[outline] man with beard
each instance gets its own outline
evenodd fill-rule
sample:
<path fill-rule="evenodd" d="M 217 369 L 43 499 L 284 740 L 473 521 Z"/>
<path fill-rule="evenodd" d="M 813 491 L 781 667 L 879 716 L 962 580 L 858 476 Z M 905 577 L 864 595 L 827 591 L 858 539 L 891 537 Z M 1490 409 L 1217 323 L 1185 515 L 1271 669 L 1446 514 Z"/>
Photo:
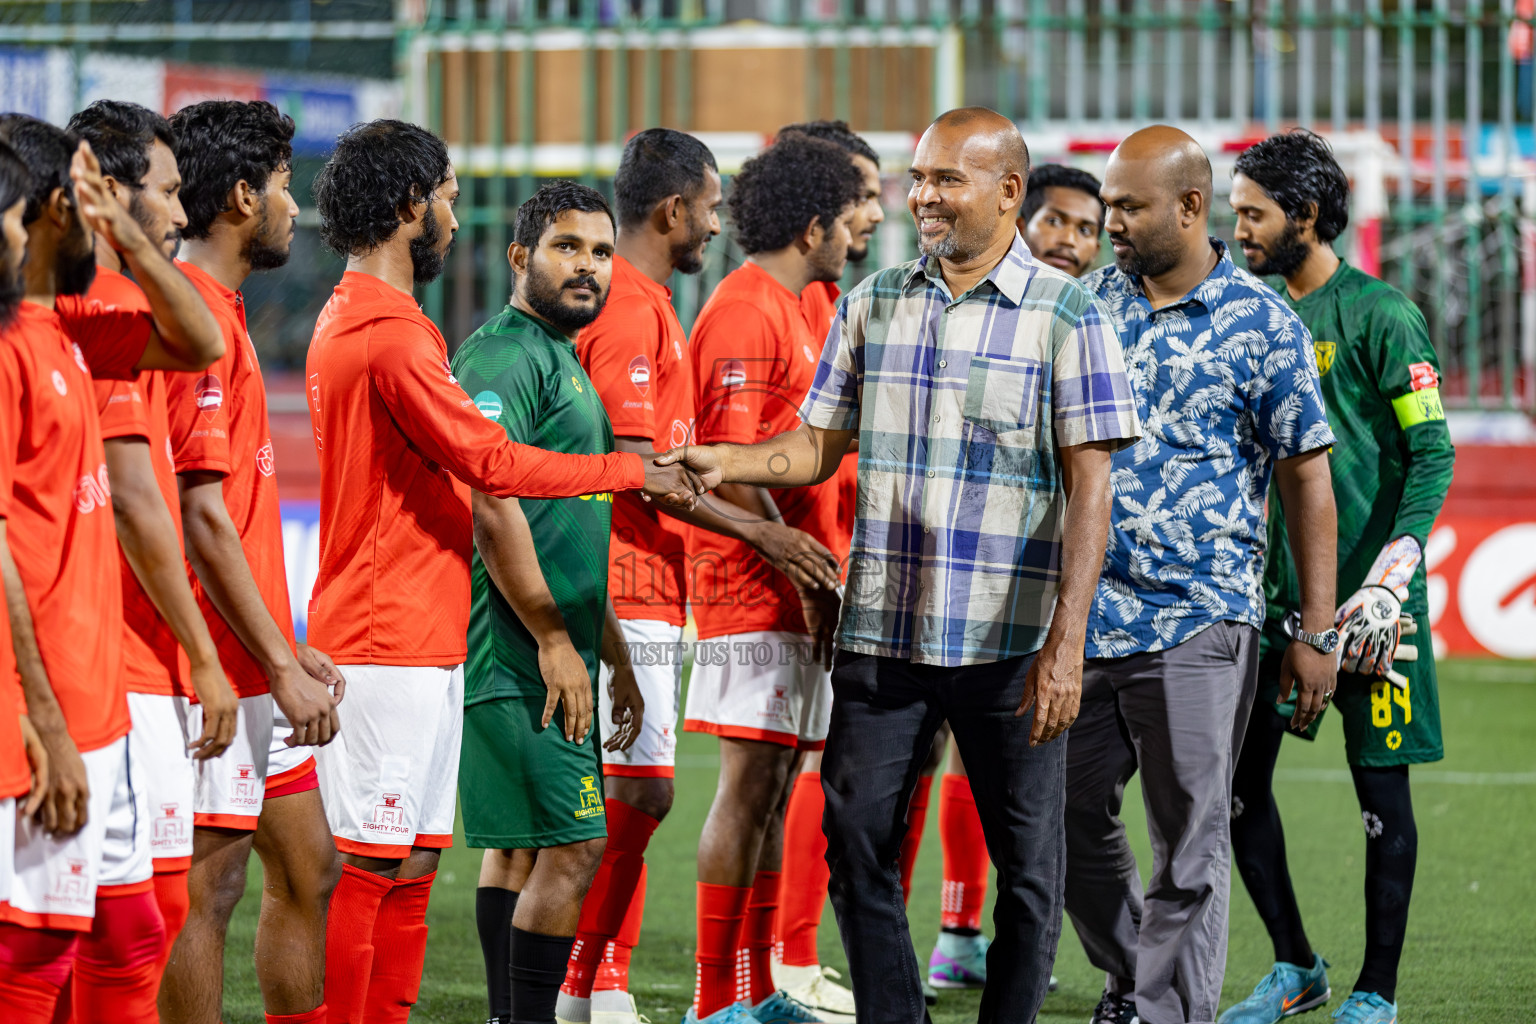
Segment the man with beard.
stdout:
<path fill-rule="evenodd" d="M 708 484 L 802 485 L 829 478 L 855 434 L 861 433 L 860 496 L 833 682 L 835 698 L 823 767 L 831 893 L 850 967 L 859 1020 L 919 1024 L 927 1015 L 901 897 L 898 860 L 911 793 L 941 723 L 947 719 L 969 765 L 989 849 L 999 871 L 996 929 L 979 1021 L 1033 1020 L 1046 993 L 1061 913 L 1064 744 L 1054 742 L 1075 718 L 1085 622 L 1107 534 L 1110 453 L 1135 438 L 1139 428 L 1112 323 L 1086 288 L 1032 259 L 1014 227 L 1028 172 L 1028 149 L 1013 122 L 983 107 L 945 113 L 922 134 L 910 170 L 909 205 L 924 258 L 873 275 L 845 297 L 796 428 L 760 444 L 681 449 L 660 459 L 685 458 Z"/>
<path fill-rule="evenodd" d="M 24 222 L 28 194 L 31 188 L 31 176 L 23 162 L 7 144 L 0 144 L 0 329 L 4 329 L 11 321 L 24 294 L 24 279 L 21 270 L 26 253 L 27 234 Z"/>
<path fill-rule="evenodd" d="M 1101 184 L 1091 173 L 1055 163 L 1033 168 L 1017 224 L 1027 244 L 1040 261 L 1080 279 L 1089 272 L 1098 256 L 1106 209 L 1099 195 Z"/>
<path fill-rule="evenodd" d="M 1212 186 L 1209 160 L 1194 140 L 1174 127 L 1156 126 L 1132 134 L 1111 154 L 1102 191 L 1116 263 L 1084 279 L 1116 317 L 1145 434 L 1137 445 L 1114 456 L 1110 543 L 1090 619 L 1080 716 L 1070 732 L 1067 754 L 1067 908 L 1091 962 L 1107 972 L 1106 988 L 1092 1019 L 1100 1024 L 1211 1022 L 1216 1014 L 1226 957 L 1231 779 L 1255 690 L 1263 598 L 1265 495 L 1273 474 L 1299 563 L 1301 628 L 1284 653 L 1279 682 L 1286 697 L 1299 684 L 1298 724 L 1314 719 L 1333 692 L 1338 634 L 1333 628 L 1334 508 L 1326 454 L 1334 439 L 1320 398 L 1311 342 L 1303 325 L 1265 284 L 1234 266 L 1224 244 L 1206 234 Z M 1139 769 L 1154 861 L 1145 893 L 1119 814 L 1126 781 Z"/>
<path fill-rule="evenodd" d="M 501 888 L 515 905 L 508 935 L 481 932 L 490 984 L 508 986 L 507 1019 L 518 1024 L 553 1024 L 582 903 L 603 854 L 606 831 L 598 737 L 589 736 L 600 655 L 611 668 L 612 731 L 603 749 L 626 751 L 640 734 L 644 706 L 607 588 L 612 494 L 603 492 L 532 502 L 476 491 L 472 496 L 475 548 L 465 684 L 464 748 L 458 777 L 466 843 L 484 850 L 479 886 Z M 574 455 L 608 453 L 614 436 L 598 394 L 579 363 L 573 339 L 600 314 L 610 286 L 615 234 L 613 217 L 600 192 L 574 183 L 555 180 L 520 206 L 507 256 L 516 281 L 510 304 L 462 344 L 451 367 L 481 414 L 501 427 L 508 439 Z M 563 703 L 563 723 L 549 729 Z"/>
<path fill-rule="evenodd" d="M 740 542 L 694 528 L 687 543 L 694 574 L 691 605 L 700 641 L 689 686 L 684 728 L 718 736 L 721 758 L 718 787 L 700 839 L 697 890 L 696 1003 L 686 1021 L 814 1020 L 813 1011 L 779 991 L 772 978 L 773 922 L 781 871 L 784 813 L 799 752 L 823 747 L 831 695 L 826 673 L 840 600 L 836 589 L 804 587 Z M 698 441 L 751 443 L 787 429 L 811 381 L 821 345 L 801 307 L 801 294 L 811 282 L 837 280 L 845 267 L 864 181 L 845 151 L 831 142 L 791 132 L 742 166 L 728 202 L 735 235 L 748 260 L 721 282 L 697 318 L 692 337 Z M 839 502 L 835 481 L 770 494 L 761 487 L 728 486 L 717 495 L 758 517 L 782 520 L 830 547 L 836 543 Z"/>
<path fill-rule="evenodd" d="M 569 456 L 514 444 L 476 411 L 448 368 L 445 340 L 412 299 L 412 287 L 438 278 L 458 225 L 452 210 L 460 189 L 443 142 L 424 128 L 382 119 L 346 131 L 313 187 L 326 245 L 347 260 L 347 270 L 317 322 L 306 368 L 321 474 L 320 570 L 309 613 L 309 634 L 346 668 L 352 687 L 340 716 L 346 730 L 319 757 L 326 816 L 344 861 L 327 935 L 326 1000 L 332 1021 L 405 1021 L 419 989 L 427 932 L 425 915 L 441 849 L 451 846 L 461 736 L 465 639 L 470 613 L 471 521 L 464 485 L 501 497 L 562 497 L 646 486 L 662 494 L 676 478 L 644 469 L 637 455 Z"/>
<path fill-rule="evenodd" d="M 262 859 L 265 889 L 256 936 L 256 971 L 269 1017 L 293 1024 L 324 1020 L 323 973 L 326 906 L 340 868 L 324 815 L 308 746 L 329 743 L 338 726 L 335 708 L 345 681 L 325 654 L 294 641 L 264 384 L 239 289 L 250 273 L 286 263 L 298 209 L 290 194 L 293 121 L 267 102 L 210 100 L 184 108 L 171 117 L 186 217 L 183 267 L 218 322 L 227 351 L 203 373 L 167 377 L 170 429 L 188 557 L 200 583 L 199 601 L 230 683 L 240 699 L 235 738 L 222 755 L 197 762 L 189 917 L 165 971 L 160 998 L 162 1019 L 179 1024 L 212 1024 L 220 1019 L 224 945 L 229 917 L 244 890 L 247 860 L 253 847 Z M 182 702 L 189 736 L 202 733 L 202 706 Z"/>
<path fill-rule="evenodd" d="M 122 592 L 100 581 L 116 578 L 117 557 L 108 505 L 111 500 L 100 426 L 89 375 L 122 378 L 150 366 L 198 366 L 198 347 L 216 349 L 217 335 L 157 330 L 160 325 L 194 323 L 198 300 L 167 258 L 108 193 L 93 155 L 73 134 L 27 116 L 0 117 L 0 133 L 32 171 L 27 207 L 26 297 L 3 345 L 4 414 L 18 418 L 5 426 L 3 488 L 12 500 L 6 571 L 11 619 L 27 705 L 48 756 L 52 778 L 42 820 L 18 822 L 11 892 L 0 912 L 0 961 L 30 980 L 4 996 L 19 999 L 22 1019 L 47 1018 L 72 972 L 77 1012 L 85 1019 L 110 1015 L 136 1021 L 155 1020 L 155 966 L 163 947 L 164 924 L 151 889 L 151 841 L 141 752 L 128 742 L 129 714 L 122 670 Z M 66 322 L 58 300 L 86 291 L 94 275 L 93 233 L 99 229 L 152 291 L 146 314 L 127 325 L 111 308 Z"/>
<path fill-rule="evenodd" d="M 1270 137 L 1245 151 L 1236 160 L 1231 201 L 1238 218 L 1235 234 L 1253 273 L 1283 277 L 1285 299 L 1312 333 L 1323 398 L 1338 439 L 1330 455 L 1331 480 L 1340 523 L 1336 593 L 1350 595 L 1334 615 L 1343 653 L 1336 705 L 1344 723 L 1346 753 L 1366 829 L 1365 888 L 1367 942 L 1359 976 L 1334 1018 L 1350 1024 L 1387 1024 L 1397 1018 L 1396 986 L 1418 849 L 1407 767 L 1443 757 L 1434 660 L 1399 644 L 1401 616 L 1427 623 L 1429 611 L 1423 551 L 1451 478 L 1454 452 L 1439 397 L 1437 361 L 1422 314 L 1400 291 L 1348 265 L 1335 254 L 1332 243 L 1347 225 L 1349 184 L 1326 142 L 1300 130 Z M 1295 707 L 1277 701 L 1286 621 L 1299 604 L 1297 578 L 1281 513 L 1272 502 L 1265 584 L 1268 611 L 1260 644 L 1259 695 L 1248 725 L 1234 781 L 1232 819 L 1234 859 L 1275 947 L 1274 967 L 1250 996 L 1223 1014 L 1222 1024 L 1268 1024 L 1328 1001 L 1327 963 L 1310 946 L 1293 889 L 1273 786 L 1273 768 Z M 1299 734 L 1313 739 L 1318 722 Z"/>
<path fill-rule="evenodd" d="M 187 916 L 195 789 L 194 761 L 220 755 L 234 737 L 238 706 L 191 588 L 183 552 L 179 496 L 170 450 L 165 370 L 142 373 L 136 381 L 96 381 L 95 386 L 119 540 L 125 617 L 124 664 L 132 726 L 129 734 L 130 758 L 147 794 L 150 818 L 156 823 L 153 845 L 154 894 L 165 924 L 165 941 L 146 980 L 152 1009 L 164 964 Z M 168 260 L 174 255 L 187 220 L 179 198 L 181 181 L 174 154 L 175 139 L 165 118 L 136 104 L 102 100 L 73 116 L 68 128 L 88 141 L 101 164 L 105 188 Z M 122 272 L 123 258 L 106 232 L 96 236 L 97 274 L 86 296 L 59 299 L 57 307 L 68 331 L 92 328 L 82 320 L 110 318 L 113 330 L 141 333 L 160 329 L 147 295 Z M 189 323 L 169 322 L 165 334 L 200 339 L 204 347 L 222 350 L 225 340 L 201 296 L 180 272 L 173 271 Z M 174 698 L 194 695 L 204 708 L 201 736 L 185 735 Z M 86 1020 L 95 1012 L 77 994 L 76 1011 Z"/>
<path fill-rule="evenodd" d="M 634 658 L 633 670 L 647 709 L 642 734 L 630 750 L 610 752 L 604 759 L 608 843 L 583 911 L 557 1010 L 560 1021 L 632 1024 L 638 1019 L 627 986 L 629 956 L 641 927 L 644 897 L 644 854 L 651 836 L 672 805 L 677 722 L 681 699 L 683 632 L 689 592 L 683 522 L 741 541 L 807 586 L 836 587 L 836 569 L 826 549 L 807 534 L 716 498 L 690 511 L 642 504 L 634 495 L 616 495 L 609 555 L 609 593 Z M 665 284 L 674 272 L 698 273 L 707 242 L 719 231 L 720 180 L 712 153 L 694 137 L 662 127 L 637 133 L 627 144 L 614 182 L 620 225 L 613 262 L 613 283 L 601 315 L 578 335 L 577 352 L 607 411 L 619 450 L 647 453 L 689 443 L 695 419 L 693 372 L 686 339 Z M 483 889 L 482 928 L 505 934 L 511 910 L 500 888 Z M 611 734 L 607 686 L 599 686 L 601 728 Z M 505 1007 L 492 978 L 492 1017 Z"/>

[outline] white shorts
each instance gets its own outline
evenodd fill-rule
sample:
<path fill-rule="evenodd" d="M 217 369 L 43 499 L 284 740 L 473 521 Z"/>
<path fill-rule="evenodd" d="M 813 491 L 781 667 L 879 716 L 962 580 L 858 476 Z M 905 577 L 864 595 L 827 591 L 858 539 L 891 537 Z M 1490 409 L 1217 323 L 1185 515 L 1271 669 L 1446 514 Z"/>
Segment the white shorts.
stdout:
<path fill-rule="evenodd" d="M 132 767 L 145 792 L 148 806 L 150 847 L 155 872 L 181 871 L 190 866 L 193 847 L 193 820 L 196 780 L 193 758 L 187 744 L 197 736 L 187 737 L 173 696 L 129 692 L 127 696 L 132 725 L 128 738 Z"/>
<path fill-rule="evenodd" d="M 346 698 L 338 708 L 342 726 L 337 738 L 317 752 L 321 794 L 337 849 L 344 853 L 381 858 L 405 858 L 413 847 L 442 848 L 451 847 L 462 735 L 464 677 L 463 666 L 441 667 L 346 665 L 340 667 L 347 680 Z"/>
<path fill-rule="evenodd" d="M 686 705 L 684 730 L 708 733 L 729 738 L 765 741 L 808 750 L 823 749 L 830 722 L 832 694 L 829 672 L 812 657 L 811 637 L 804 634 L 776 631 L 755 631 L 721 636 L 697 642 Z"/>
<path fill-rule="evenodd" d="M 265 799 L 318 788 L 316 753 L 319 748 L 312 746 L 288 746 L 286 742 L 294 727 L 274 701 L 273 708 L 273 730 L 269 749 L 265 790 Z"/>
<path fill-rule="evenodd" d="M 216 758 L 193 762 L 196 779 L 195 825 L 255 831 L 266 796 L 315 787 L 312 781 L 306 786 L 303 778 L 314 770 L 314 747 L 288 747 L 284 742 L 293 730 L 269 693 L 240 698 L 236 736 L 228 748 Z M 175 698 L 186 735 L 196 737 L 202 734 L 202 706 L 183 698 Z"/>
<path fill-rule="evenodd" d="M 628 751 L 602 753 L 604 774 L 608 776 L 673 778 L 675 772 L 676 732 L 681 695 L 683 659 L 683 628 L 663 621 L 628 619 L 621 620 L 635 676 L 645 703 L 640 736 Z M 612 735 L 614 728 L 612 721 L 613 703 L 609 690 L 611 671 L 602 664 L 599 677 L 598 727 L 604 741 Z"/>
<path fill-rule="evenodd" d="M 72 836 L 62 837 L 47 833 L 36 819 L 15 820 L 14 860 L 9 898 L 0 907 L 0 920 L 35 928 L 89 931 L 93 918 L 98 886 L 129 890 L 148 887 L 152 873 L 149 838 L 147 801 L 142 785 L 135 787 L 128 741 L 125 736 L 104 747 L 81 755 L 90 789 L 87 824 Z"/>

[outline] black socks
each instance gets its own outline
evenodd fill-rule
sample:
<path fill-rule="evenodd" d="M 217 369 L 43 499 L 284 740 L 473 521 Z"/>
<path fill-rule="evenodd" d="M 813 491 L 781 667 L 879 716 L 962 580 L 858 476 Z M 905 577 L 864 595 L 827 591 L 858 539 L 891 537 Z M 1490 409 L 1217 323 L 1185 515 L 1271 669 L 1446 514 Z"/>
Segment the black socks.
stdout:
<path fill-rule="evenodd" d="M 476 922 L 485 962 L 488 990 L 490 1019 L 498 1024 L 507 1024 L 511 1019 L 511 953 L 512 921 L 519 893 L 497 887 L 480 886 L 476 891 Z"/>
<path fill-rule="evenodd" d="M 1406 933 L 1406 925 L 1416 865 L 1417 835 L 1412 806 L 1407 765 L 1382 768 L 1352 767 L 1352 771 L 1366 835 L 1365 884 L 1366 916 L 1366 944 L 1362 968 L 1354 990 L 1377 993 L 1389 1002 L 1394 1002 L 1398 968 Z"/>
<path fill-rule="evenodd" d="M 567 965 L 574 942 L 574 936 L 547 936 L 524 931 L 513 926 L 511 932 L 511 1024 L 554 1024 L 556 1004 L 560 987 L 565 977 Z"/>

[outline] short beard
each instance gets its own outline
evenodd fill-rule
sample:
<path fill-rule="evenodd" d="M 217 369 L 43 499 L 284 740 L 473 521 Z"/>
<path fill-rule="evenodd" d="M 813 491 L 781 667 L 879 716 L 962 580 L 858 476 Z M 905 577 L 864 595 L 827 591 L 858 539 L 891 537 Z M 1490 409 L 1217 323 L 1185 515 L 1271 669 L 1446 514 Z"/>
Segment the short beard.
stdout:
<path fill-rule="evenodd" d="M 925 243 L 919 234 L 918 249 L 922 255 L 962 262 L 971 258 L 984 249 L 990 239 L 986 236 L 962 238 L 958 217 L 952 224 L 950 232 L 940 241 L 933 243 Z"/>
<path fill-rule="evenodd" d="M 812 274 L 811 281 L 832 282 L 840 280 L 847 261 L 847 250 L 843 250 L 843 257 L 839 259 L 834 244 L 829 241 L 823 243 L 821 247 L 811 253 L 808 262 Z"/>
<path fill-rule="evenodd" d="M 570 335 L 594 321 L 603 309 L 607 297 L 606 293 L 599 292 L 595 303 L 590 307 L 568 307 L 560 301 L 566 287 L 585 282 L 595 289 L 598 287 L 594 278 L 577 276 L 555 284 L 552 279 L 533 270 L 530 266 L 524 291 L 524 299 L 531 310 L 561 333 Z"/>
<path fill-rule="evenodd" d="M 443 272 L 447 254 L 453 245 L 451 240 L 448 249 L 439 249 L 442 240 L 443 230 L 429 199 L 420 234 L 409 242 L 409 253 L 412 265 L 414 283 L 427 284 L 436 280 Z"/>
<path fill-rule="evenodd" d="M 696 222 L 691 211 L 687 214 L 689 230 L 688 238 L 683 242 L 675 244 L 671 247 L 670 256 L 673 268 L 679 273 L 690 275 L 700 273 L 703 268 L 703 248 L 711 235 L 707 223 Z"/>
<path fill-rule="evenodd" d="M 269 214 L 264 200 L 255 229 L 246 245 L 243 256 L 253 272 L 276 269 L 284 266 L 289 260 L 291 252 L 291 243 L 287 246 L 280 248 L 270 240 L 271 224 Z"/>
<path fill-rule="evenodd" d="M 96 265 L 94 249 L 94 236 L 87 232 L 78 222 L 65 238 L 55 258 L 56 294 L 63 296 L 82 295 L 89 291 L 96 274 Z"/>
<path fill-rule="evenodd" d="M 867 244 L 861 248 L 849 247 L 847 254 L 847 258 L 848 262 L 861 263 L 869 256 L 869 247 Z"/>
<path fill-rule="evenodd" d="M 144 233 L 153 240 L 157 225 L 153 224 L 141 198 L 142 189 L 133 189 L 127 211 Z M 156 244 L 161 246 L 170 245 L 169 258 L 174 258 L 179 248 L 182 236 L 180 231 L 173 228 L 170 232 L 162 233 Z"/>
<path fill-rule="evenodd" d="M 1258 257 L 1248 257 L 1249 271 L 1258 276 L 1273 276 L 1288 277 L 1300 269 L 1310 255 L 1310 246 L 1300 238 L 1300 232 L 1294 224 L 1288 220 L 1280 235 L 1270 247 L 1264 248 Z"/>

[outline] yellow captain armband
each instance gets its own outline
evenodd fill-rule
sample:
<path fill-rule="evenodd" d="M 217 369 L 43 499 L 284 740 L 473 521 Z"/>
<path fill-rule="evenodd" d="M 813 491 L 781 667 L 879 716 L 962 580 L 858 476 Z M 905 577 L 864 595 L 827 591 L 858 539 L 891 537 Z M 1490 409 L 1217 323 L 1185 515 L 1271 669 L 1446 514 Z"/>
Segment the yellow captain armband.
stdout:
<path fill-rule="evenodd" d="M 1392 405 L 1401 429 L 1406 430 L 1421 423 L 1445 420 L 1445 414 L 1437 386 L 1409 392 L 1392 400 Z"/>

